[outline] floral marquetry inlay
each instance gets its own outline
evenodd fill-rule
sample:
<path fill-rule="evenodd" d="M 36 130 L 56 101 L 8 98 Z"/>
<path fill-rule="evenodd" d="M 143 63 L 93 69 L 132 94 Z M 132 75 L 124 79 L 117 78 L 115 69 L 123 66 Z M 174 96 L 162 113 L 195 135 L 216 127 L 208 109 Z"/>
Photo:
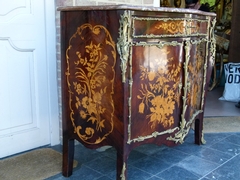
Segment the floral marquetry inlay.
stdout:
<path fill-rule="evenodd" d="M 132 54 L 137 55 L 138 61 L 132 61 L 133 66 L 138 66 L 137 75 L 133 71 L 133 76 L 130 76 L 133 82 L 131 88 L 134 92 L 131 99 L 132 103 L 130 109 L 131 117 L 137 117 L 134 119 L 129 118 L 129 124 L 130 128 L 129 135 L 129 139 L 128 143 L 139 141 L 166 134 L 169 134 L 175 131 L 177 125 L 174 117 L 181 112 L 176 111 L 177 108 L 178 110 L 181 103 L 182 89 L 183 86 L 182 79 L 183 72 L 182 71 L 183 65 L 181 59 L 183 58 L 182 54 L 183 42 L 171 42 L 147 43 L 135 43 L 132 48 Z M 138 130 L 134 128 L 138 126 L 144 128 L 145 132 L 141 134 Z M 152 57 L 147 60 L 141 60 L 149 56 L 150 53 Z M 174 50 L 178 56 L 170 52 Z"/>
<path fill-rule="evenodd" d="M 110 34 L 106 28 L 100 25 L 93 26 L 90 24 L 84 24 L 77 29 L 77 31 L 72 36 L 69 42 L 69 46 L 66 52 L 67 64 L 67 69 L 66 73 L 69 92 L 69 104 L 71 112 L 70 117 L 74 128 L 74 132 L 78 134 L 79 138 L 86 143 L 91 144 L 97 144 L 103 141 L 112 131 L 114 126 L 113 121 L 114 106 L 112 97 L 113 93 L 113 83 L 115 75 L 114 67 L 116 62 L 116 55 L 115 44 L 112 39 Z M 89 39 L 86 33 L 93 38 Z"/>
<path fill-rule="evenodd" d="M 204 72 L 205 54 L 204 54 L 206 46 L 204 45 L 207 44 L 203 41 L 196 41 L 195 44 L 196 48 L 195 52 L 196 52 L 193 57 L 194 60 L 190 61 L 189 64 L 188 68 L 189 72 L 189 91 L 187 95 L 187 104 L 190 104 L 192 108 L 191 107 L 190 116 L 191 116 L 195 113 L 194 110 L 197 109 L 201 109 L 201 105 L 202 95 L 203 94 L 199 93 L 203 91 L 203 87 L 198 84 L 203 84 L 203 79 L 202 77 Z"/>
<path fill-rule="evenodd" d="M 166 31 L 172 33 L 170 34 L 179 33 L 183 34 L 184 32 L 184 21 L 180 20 L 178 21 L 176 21 L 164 22 L 154 27 L 157 29 L 162 29 Z"/>
<path fill-rule="evenodd" d="M 141 102 L 139 105 L 139 113 L 143 114 L 145 112 L 150 112 L 146 115 L 146 119 L 148 119 L 149 123 L 153 129 L 160 123 L 164 128 L 168 128 L 172 126 L 174 122 L 173 111 L 174 113 L 175 106 L 178 101 L 175 100 L 178 99 L 178 94 L 175 92 L 179 92 L 179 83 L 181 66 L 175 66 L 173 62 L 173 58 L 169 58 L 167 59 L 156 59 L 154 63 L 151 64 L 150 68 L 148 67 L 140 66 L 141 74 L 140 78 L 141 80 L 141 87 L 137 96 L 137 98 L 141 100 Z M 168 53 L 167 51 L 162 53 Z M 171 83 L 174 86 L 170 86 Z"/>

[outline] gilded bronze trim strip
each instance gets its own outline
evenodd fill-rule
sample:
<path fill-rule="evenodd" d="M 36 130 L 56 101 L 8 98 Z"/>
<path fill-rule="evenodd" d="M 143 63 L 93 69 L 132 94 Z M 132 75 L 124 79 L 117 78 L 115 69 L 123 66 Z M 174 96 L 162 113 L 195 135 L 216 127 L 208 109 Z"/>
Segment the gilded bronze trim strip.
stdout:
<path fill-rule="evenodd" d="M 125 174 L 126 170 L 126 162 L 124 162 L 121 175 L 120 176 L 121 180 L 126 180 Z"/>
<path fill-rule="evenodd" d="M 170 137 L 167 138 L 167 140 L 171 140 L 177 142 L 175 143 L 181 142 L 179 143 L 183 143 L 185 135 L 186 134 L 185 129 L 187 122 L 185 118 L 185 115 L 187 107 L 187 94 L 189 89 L 190 83 L 189 85 L 188 79 L 189 73 L 188 68 L 190 57 L 190 46 L 191 42 L 189 38 L 186 42 L 185 40 L 185 47 L 184 45 L 185 51 L 185 55 L 184 72 L 184 80 L 183 95 L 182 100 L 183 98 L 183 110 L 181 116 L 180 126 L 180 130 L 175 134 L 175 137 L 170 136 Z M 190 126 L 189 127 L 190 129 Z"/>
<path fill-rule="evenodd" d="M 145 136 L 140 136 L 137 138 L 132 139 L 129 143 L 130 144 L 132 142 L 136 143 L 134 142 L 140 142 L 146 140 L 146 139 L 150 139 L 154 137 L 155 138 L 158 136 L 166 134 L 170 134 L 179 129 L 179 127 L 174 127 L 176 128 L 165 130 L 167 131 L 159 132 L 156 131 L 149 135 Z"/>
<path fill-rule="evenodd" d="M 128 120 L 129 118 L 128 127 L 128 139 L 127 143 L 130 144 L 131 142 L 131 118 L 132 120 L 131 114 L 132 110 L 131 112 L 132 106 L 131 108 L 132 92 L 133 79 L 132 74 L 132 45 L 130 48 L 130 52 L 129 67 L 129 94 L 128 101 L 129 115 Z"/>
<path fill-rule="evenodd" d="M 117 44 L 117 50 L 120 56 L 121 62 L 122 78 L 122 82 L 126 83 L 126 78 L 127 64 L 129 57 L 129 46 L 131 42 L 130 40 L 130 36 L 131 18 L 130 11 L 125 10 L 123 15 L 121 15 L 120 20 L 119 36 Z"/>
<path fill-rule="evenodd" d="M 183 44 L 183 42 L 174 41 L 168 42 L 164 41 L 160 41 L 156 43 L 157 42 L 145 42 L 139 41 L 141 42 L 135 42 L 131 45 L 134 46 L 144 46 L 142 47 L 147 46 L 155 46 L 159 48 L 163 48 L 162 47 L 167 45 L 168 46 L 178 46 Z M 183 40 L 184 42 L 184 39 Z"/>

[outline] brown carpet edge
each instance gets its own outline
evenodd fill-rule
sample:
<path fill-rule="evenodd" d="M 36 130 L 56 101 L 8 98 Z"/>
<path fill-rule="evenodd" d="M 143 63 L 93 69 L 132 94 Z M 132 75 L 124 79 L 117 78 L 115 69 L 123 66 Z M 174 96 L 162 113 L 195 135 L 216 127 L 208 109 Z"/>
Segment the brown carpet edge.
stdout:
<path fill-rule="evenodd" d="M 62 154 L 50 148 L 40 148 L 42 149 L 38 149 L 27 152 L 14 156 L 1 160 L 0 161 L 0 179 L 9 180 L 41 180 L 55 175 L 62 172 Z M 77 165 L 77 161 L 74 161 L 74 167 L 78 166 Z"/>

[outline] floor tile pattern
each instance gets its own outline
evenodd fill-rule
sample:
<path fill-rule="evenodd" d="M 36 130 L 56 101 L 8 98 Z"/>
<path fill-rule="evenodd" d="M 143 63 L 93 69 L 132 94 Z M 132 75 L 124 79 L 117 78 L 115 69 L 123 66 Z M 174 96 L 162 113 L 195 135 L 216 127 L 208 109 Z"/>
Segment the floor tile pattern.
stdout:
<path fill-rule="evenodd" d="M 188 135 L 184 143 L 174 147 L 160 146 L 149 144 L 138 147 L 131 152 L 128 161 L 128 179 L 131 180 L 207 180 L 240 180 L 240 133 L 209 133 L 205 135 L 206 144 L 201 146 L 194 144 L 194 133 L 191 131 Z M 86 180 L 116 180 L 116 152 L 114 148 L 110 148 L 105 151 L 101 152 L 94 150 L 88 149 L 80 144 L 77 144 L 75 150 L 75 158 L 78 162 L 78 166 L 75 168 L 72 176 L 68 178 L 64 177 L 60 174 L 51 177 L 47 180 L 73 180 L 77 179 Z M 51 148 L 61 152 L 62 148 L 60 144 Z"/>

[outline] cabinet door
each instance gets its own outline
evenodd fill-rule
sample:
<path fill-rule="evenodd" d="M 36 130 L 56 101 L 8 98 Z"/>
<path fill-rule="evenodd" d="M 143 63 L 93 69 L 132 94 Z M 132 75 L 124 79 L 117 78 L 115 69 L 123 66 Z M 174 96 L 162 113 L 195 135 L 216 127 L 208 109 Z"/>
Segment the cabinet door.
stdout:
<path fill-rule="evenodd" d="M 177 126 L 178 128 L 181 111 L 182 97 L 183 75 L 184 43 L 181 39 L 180 41 L 175 41 L 175 44 L 169 41 L 162 41 L 161 44 L 157 43 L 151 43 L 149 42 L 143 46 L 139 43 L 132 47 L 132 78 L 133 82 L 132 89 L 131 117 L 135 119 L 130 119 L 131 131 L 131 139 L 138 141 L 138 137 L 148 138 L 152 136 L 155 131 L 161 135 L 168 135 L 172 133 Z"/>

